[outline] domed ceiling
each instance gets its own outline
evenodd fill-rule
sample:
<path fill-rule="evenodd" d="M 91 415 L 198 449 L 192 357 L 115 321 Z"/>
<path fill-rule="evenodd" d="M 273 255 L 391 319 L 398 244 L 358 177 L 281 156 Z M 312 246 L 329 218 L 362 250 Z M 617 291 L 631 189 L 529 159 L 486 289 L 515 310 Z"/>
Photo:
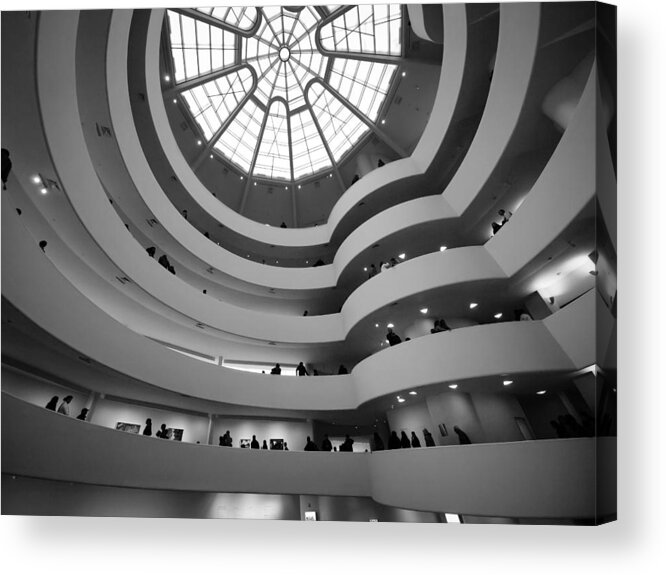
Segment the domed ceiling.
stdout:
<path fill-rule="evenodd" d="M 335 167 L 381 119 L 382 107 L 397 75 L 398 59 L 403 55 L 402 36 L 402 14 L 400 5 L 366 5 L 362 6 L 202 8 L 168 11 L 169 38 L 175 85 L 203 136 L 206 153 L 221 155 L 247 177 L 292 183 Z"/>

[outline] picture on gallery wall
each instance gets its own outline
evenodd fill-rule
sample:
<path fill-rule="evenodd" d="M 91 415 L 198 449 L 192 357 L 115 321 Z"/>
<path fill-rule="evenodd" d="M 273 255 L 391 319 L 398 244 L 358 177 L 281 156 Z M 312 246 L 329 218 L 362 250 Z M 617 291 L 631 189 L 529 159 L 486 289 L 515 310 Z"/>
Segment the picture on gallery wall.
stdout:
<path fill-rule="evenodd" d="M 244 438 L 240 440 L 240 447 L 243 448 L 250 448 L 251 444 L 251 439 L 245 438 Z"/>
<path fill-rule="evenodd" d="M 183 433 L 184 429 L 172 428 L 167 428 L 167 439 L 173 440 L 176 441 L 182 441 Z"/>
<path fill-rule="evenodd" d="M 440 433 L 441 436 L 444 437 L 448 436 L 448 431 L 446 426 L 444 423 L 440 423 L 438 426 Z"/>
<path fill-rule="evenodd" d="M 123 431 L 129 433 L 138 434 L 140 430 L 141 426 L 140 424 L 127 423 L 123 422 L 116 422 L 116 430 Z"/>
<path fill-rule="evenodd" d="M 284 439 L 280 438 L 275 438 L 277 439 L 270 439 L 269 446 L 271 450 L 284 450 L 284 443 L 285 445 Z"/>

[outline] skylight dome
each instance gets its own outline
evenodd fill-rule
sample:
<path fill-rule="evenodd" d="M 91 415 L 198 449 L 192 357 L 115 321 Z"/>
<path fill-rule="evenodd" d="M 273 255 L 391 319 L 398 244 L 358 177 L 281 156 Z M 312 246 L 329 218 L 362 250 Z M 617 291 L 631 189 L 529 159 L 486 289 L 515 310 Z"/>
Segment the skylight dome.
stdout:
<path fill-rule="evenodd" d="M 168 10 L 169 37 L 176 91 L 180 93 L 205 140 L 202 157 L 216 150 L 245 174 L 265 179 L 294 181 L 333 167 L 371 130 L 377 131 L 378 117 L 394 78 L 402 51 L 401 34 L 402 18 L 400 5 L 363 5 L 365 6 L 204 8 Z"/>

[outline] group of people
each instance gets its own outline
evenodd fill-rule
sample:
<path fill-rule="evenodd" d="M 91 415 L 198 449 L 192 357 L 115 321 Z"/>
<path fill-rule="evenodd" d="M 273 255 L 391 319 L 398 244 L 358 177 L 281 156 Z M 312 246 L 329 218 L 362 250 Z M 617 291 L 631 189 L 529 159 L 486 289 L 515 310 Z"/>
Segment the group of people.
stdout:
<path fill-rule="evenodd" d="M 303 362 L 299 362 L 295 369 L 296 375 L 299 376 L 309 376 L 310 374 Z M 282 369 L 279 363 L 276 363 L 269 373 L 272 375 L 281 375 Z M 340 363 L 338 370 L 338 375 L 343 375 L 349 373 L 345 365 Z M 313 369 L 312 375 L 316 376 L 320 375 L 317 369 Z M 265 370 L 261 372 L 265 375 Z"/>
<path fill-rule="evenodd" d="M 421 448 L 421 442 L 414 431 L 411 432 L 411 439 L 407 435 L 405 431 L 401 431 L 401 435 L 399 438 L 396 431 L 392 431 L 388 441 L 388 450 L 407 448 Z M 385 450 L 385 445 L 380 435 L 376 432 L 374 432 L 373 441 L 373 451 L 380 451 Z M 435 443 L 432 434 L 424 427 L 423 432 L 426 447 L 434 447 Z"/>
<path fill-rule="evenodd" d="M 379 267 L 375 266 L 375 264 L 371 264 L 368 268 L 368 279 L 373 277 L 380 273 L 398 265 L 400 263 L 394 256 L 388 260 L 379 262 Z"/>
<path fill-rule="evenodd" d="M 434 325 L 432 329 L 431 330 L 431 334 L 439 333 L 445 331 L 450 331 L 451 329 L 446 323 L 444 319 L 438 319 L 434 321 Z"/>
<path fill-rule="evenodd" d="M 558 416 L 557 420 L 551 420 L 550 424 L 556 432 L 558 438 L 595 437 L 595 419 L 588 414 L 584 414 L 581 419 L 582 423 L 580 423 L 570 414 Z"/>
<path fill-rule="evenodd" d="M 175 268 L 171 265 L 167 255 L 162 253 L 157 262 L 161 265 L 171 273 L 175 275 Z M 146 251 L 151 258 L 154 258 L 156 253 L 156 248 L 153 246 L 151 246 L 146 249 Z"/>
<path fill-rule="evenodd" d="M 70 404 L 73 399 L 73 395 L 66 395 L 58 407 L 59 396 L 53 396 L 46 405 L 45 408 L 58 413 L 68 416 L 70 416 Z M 83 408 L 76 419 L 86 421 L 89 410 L 88 408 Z"/>
<path fill-rule="evenodd" d="M 502 209 L 498 210 L 498 214 L 500 217 L 499 221 L 495 221 L 491 223 L 492 231 L 493 235 L 497 234 L 502 227 L 508 222 L 512 215 L 510 211 Z"/>

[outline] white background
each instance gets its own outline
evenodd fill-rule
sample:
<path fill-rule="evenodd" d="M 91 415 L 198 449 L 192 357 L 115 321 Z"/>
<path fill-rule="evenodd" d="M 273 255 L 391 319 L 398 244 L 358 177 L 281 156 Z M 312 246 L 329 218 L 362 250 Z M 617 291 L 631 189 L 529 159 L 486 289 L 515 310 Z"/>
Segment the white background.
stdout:
<path fill-rule="evenodd" d="M 664 109 L 666 102 L 666 44 L 665 3 L 648 0 L 618 0 L 619 48 L 619 277 L 620 364 L 619 521 L 599 528 L 444 525 L 185 520 L 6 517 L 0 518 L 0 565 L 5 573 L 121 573 L 142 574 L 240 571 L 244 573 L 481 573 L 536 573 L 564 575 L 583 573 L 666 573 L 665 491 L 664 456 L 666 449 L 661 416 L 666 403 L 664 369 L 664 274 L 663 235 L 666 228 L 665 184 L 666 160 Z M 110 2 L 20 4 L 1 0 L 1 9 L 109 7 Z M 156 6 L 155 2 L 138 1 L 121 7 Z M 181 6 L 189 3 L 165 1 L 161 5 Z"/>

